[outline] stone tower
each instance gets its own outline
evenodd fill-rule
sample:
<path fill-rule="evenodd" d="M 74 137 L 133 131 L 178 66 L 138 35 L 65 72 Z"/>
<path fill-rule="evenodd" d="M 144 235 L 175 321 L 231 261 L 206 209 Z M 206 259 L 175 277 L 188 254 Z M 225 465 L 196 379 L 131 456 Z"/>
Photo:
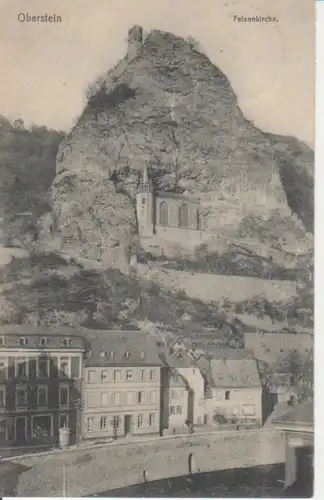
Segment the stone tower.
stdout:
<path fill-rule="evenodd" d="M 128 50 L 127 57 L 128 55 L 128 60 L 132 60 L 134 58 L 138 56 L 138 54 L 143 42 L 143 29 L 141 26 L 135 25 L 129 30 L 128 35 Z"/>
<path fill-rule="evenodd" d="M 136 197 L 136 204 L 139 236 L 153 236 L 154 232 L 154 193 L 153 186 L 152 182 L 149 177 L 147 167 L 145 167 L 143 172 L 138 190 Z"/>

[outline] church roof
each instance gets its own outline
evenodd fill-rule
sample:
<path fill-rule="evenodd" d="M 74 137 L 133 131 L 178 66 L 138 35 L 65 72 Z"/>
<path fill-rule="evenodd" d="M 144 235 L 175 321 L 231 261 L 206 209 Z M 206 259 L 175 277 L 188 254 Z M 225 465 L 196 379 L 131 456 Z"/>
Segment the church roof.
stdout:
<path fill-rule="evenodd" d="M 181 193 L 169 191 L 159 191 L 157 192 L 156 193 L 156 197 L 159 198 L 164 198 L 171 199 L 169 198 L 177 199 L 189 202 L 192 204 L 199 204 L 199 202 L 198 201 L 194 199 L 184 195 Z"/>

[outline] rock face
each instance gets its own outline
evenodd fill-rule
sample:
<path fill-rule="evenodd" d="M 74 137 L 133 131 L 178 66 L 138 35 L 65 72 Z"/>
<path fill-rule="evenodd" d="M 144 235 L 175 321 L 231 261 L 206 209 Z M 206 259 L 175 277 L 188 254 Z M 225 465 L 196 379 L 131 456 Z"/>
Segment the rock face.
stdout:
<path fill-rule="evenodd" d="M 295 166 L 311 187 L 313 156 L 311 150 L 296 140 L 263 133 L 246 120 L 238 106 L 236 97 L 226 76 L 195 48 L 195 44 L 169 33 L 152 31 L 143 42 L 141 27 L 136 27 L 130 31 L 128 53 L 121 62 L 104 76 L 90 96 L 88 103 L 78 123 L 60 146 L 57 161 L 57 174 L 52 188 L 53 218 L 52 230 L 59 238 L 61 248 L 74 255 L 113 265 L 120 259 L 127 259 L 139 248 L 135 196 L 142 170 L 147 167 L 154 179 L 155 186 L 164 191 L 177 191 L 200 200 L 208 231 L 215 232 L 224 243 L 244 239 L 260 243 L 258 225 L 262 225 L 262 242 L 271 245 L 282 239 L 291 246 L 308 245 L 304 225 L 309 231 L 309 215 L 306 208 L 299 219 L 292 211 L 299 208 L 293 206 L 294 194 L 287 198 L 285 184 L 290 185 Z"/>

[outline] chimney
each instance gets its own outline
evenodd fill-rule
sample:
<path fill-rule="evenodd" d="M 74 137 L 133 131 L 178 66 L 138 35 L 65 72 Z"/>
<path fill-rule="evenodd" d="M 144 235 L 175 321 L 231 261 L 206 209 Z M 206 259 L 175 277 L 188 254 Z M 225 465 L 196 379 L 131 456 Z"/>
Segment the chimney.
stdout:
<path fill-rule="evenodd" d="M 138 56 L 138 54 L 143 42 L 143 29 L 140 25 L 135 25 L 129 30 L 128 35 L 128 59 L 129 61 Z"/>

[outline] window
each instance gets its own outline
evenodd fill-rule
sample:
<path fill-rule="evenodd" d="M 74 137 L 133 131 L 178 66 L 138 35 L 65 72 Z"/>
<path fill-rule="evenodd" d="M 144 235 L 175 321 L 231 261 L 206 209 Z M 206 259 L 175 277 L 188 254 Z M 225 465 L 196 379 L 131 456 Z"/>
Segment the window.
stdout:
<path fill-rule="evenodd" d="M 160 205 L 159 210 L 159 224 L 164 226 L 168 226 L 168 207 L 167 202 L 163 201 Z"/>
<path fill-rule="evenodd" d="M 61 340 L 61 343 L 63 347 L 69 347 L 70 345 L 70 340 L 67 338 L 65 338 Z"/>
<path fill-rule="evenodd" d="M 140 370 L 140 377 L 141 381 L 144 381 L 145 379 L 145 370 Z"/>
<path fill-rule="evenodd" d="M 91 370 L 87 372 L 87 381 L 88 383 L 92 383 L 96 382 L 97 377 L 96 376 L 96 371 L 92 370 Z"/>
<path fill-rule="evenodd" d="M 47 387 L 38 387 L 37 396 L 37 404 L 39 408 L 46 408 L 48 403 L 48 392 Z"/>
<path fill-rule="evenodd" d="M 5 387 L 0 387 L 0 408 L 5 408 L 6 406 L 6 394 Z"/>
<path fill-rule="evenodd" d="M 69 402 L 69 387 L 64 385 L 59 387 L 59 405 L 62 406 L 68 406 Z"/>
<path fill-rule="evenodd" d="M 202 226 L 201 221 L 201 216 L 198 210 L 197 211 L 196 215 L 197 219 L 197 230 L 200 230 Z"/>
<path fill-rule="evenodd" d="M 64 377 L 67 377 L 69 373 L 69 359 L 66 357 L 61 357 L 60 360 L 60 375 Z"/>
<path fill-rule="evenodd" d="M 19 356 L 16 360 L 16 376 L 19 377 L 26 377 L 27 375 L 27 362 L 26 358 L 19 358 Z"/>
<path fill-rule="evenodd" d="M 150 413 L 149 416 L 149 426 L 154 426 L 156 422 L 155 413 Z"/>
<path fill-rule="evenodd" d="M 48 360 L 45 358 L 39 358 L 38 361 L 38 376 L 42 378 L 47 378 L 48 376 Z"/>
<path fill-rule="evenodd" d="M 126 380 L 131 380 L 132 378 L 133 372 L 131 370 L 127 370 L 126 373 Z"/>
<path fill-rule="evenodd" d="M 23 337 L 22 336 L 19 340 L 19 345 L 22 346 L 26 345 L 27 343 L 27 339 Z"/>
<path fill-rule="evenodd" d="M 230 391 L 225 391 L 225 400 L 230 400 Z"/>
<path fill-rule="evenodd" d="M 101 358 L 105 358 L 106 356 L 106 351 L 100 351 L 100 356 Z"/>
<path fill-rule="evenodd" d="M 119 416 L 114 416 L 111 421 L 110 423 L 113 428 L 113 429 L 117 430 L 120 426 L 120 423 L 121 421 Z"/>
<path fill-rule="evenodd" d="M 126 404 L 130 404 L 129 405 L 133 403 L 133 393 L 131 392 L 127 392 L 126 395 Z"/>
<path fill-rule="evenodd" d="M 47 343 L 48 339 L 46 338 L 41 338 L 40 341 L 40 346 L 45 347 L 47 346 Z"/>
<path fill-rule="evenodd" d="M 52 434 L 52 417 L 49 415 L 37 415 L 33 416 L 32 417 L 32 437 L 40 438 L 45 437 L 51 436 Z"/>
<path fill-rule="evenodd" d="M 155 370 L 150 370 L 149 377 L 149 378 L 151 381 L 156 379 L 156 372 Z"/>
<path fill-rule="evenodd" d="M 151 404 L 155 404 L 156 402 L 156 391 L 150 391 L 150 402 Z"/>
<path fill-rule="evenodd" d="M 110 404 L 109 401 L 110 397 L 109 399 L 109 393 L 104 392 L 106 393 L 101 393 L 101 404 L 104 406 L 108 406 Z"/>
<path fill-rule="evenodd" d="M 142 198 L 142 205 L 145 205 L 145 200 L 146 202 L 145 198 Z"/>
<path fill-rule="evenodd" d="M 26 407 L 27 405 L 27 392 L 26 388 L 22 387 L 17 387 L 16 392 L 16 407 L 19 408 Z"/>
<path fill-rule="evenodd" d="M 106 416 L 102 416 L 100 419 L 100 428 L 101 432 L 102 430 L 106 430 L 108 427 L 108 418 Z"/>
<path fill-rule="evenodd" d="M 169 409 L 169 414 L 172 415 L 176 414 L 176 411 L 175 406 L 170 406 Z"/>
<path fill-rule="evenodd" d="M 189 214 L 188 205 L 184 204 L 180 207 L 179 212 L 179 227 L 182 228 L 188 228 L 189 224 Z"/>
<path fill-rule="evenodd" d="M 0 346 L 5 346 L 6 344 L 5 338 L 2 336 L 0 338 Z"/>
<path fill-rule="evenodd" d="M 101 371 L 101 381 L 105 381 L 109 380 L 109 371 L 107 370 L 103 370 L 105 371 Z"/>
<path fill-rule="evenodd" d="M 68 414 L 66 413 L 62 413 L 60 414 L 59 415 L 59 428 L 69 427 L 68 426 Z"/>
<path fill-rule="evenodd" d="M 108 357 L 112 359 L 114 358 L 114 352 L 110 351 L 108 354 Z"/>
<path fill-rule="evenodd" d="M 182 413 L 182 407 L 180 406 L 176 406 L 176 414 L 181 415 Z"/>
<path fill-rule="evenodd" d="M 143 391 L 139 391 L 137 394 L 137 403 L 139 403 L 139 404 L 143 402 L 144 398 L 144 393 Z"/>
<path fill-rule="evenodd" d="M 94 417 L 88 417 L 86 420 L 86 431 L 89 432 L 94 431 L 95 425 L 94 426 L 95 422 Z"/>
<path fill-rule="evenodd" d="M 145 358 L 146 354 L 144 351 L 141 351 L 140 354 L 140 358 L 143 359 Z"/>
<path fill-rule="evenodd" d="M 137 420 L 137 427 L 139 427 L 139 428 L 143 426 L 143 414 L 139 414 Z"/>
<path fill-rule="evenodd" d="M 243 408 L 243 415 L 248 416 L 254 416 L 255 414 L 255 406 L 253 405 L 243 405 L 242 410 Z"/>
<path fill-rule="evenodd" d="M 131 354 L 130 352 L 126 352 L 125 354 L 125 358 L 128 359 L 130 358 Z"/>
<path fill-rule="evenodd" d="M 3 378 L 5 374 L 5 369 L 6 365 L 5 362 L 5 358 L 0 358 L 0 377 Z"/>
<path fill-rule="evenodd" d="M 113 393 L 113 404 L 118 405 L 122 404 L 121 403 L 121 393 L 119 392 L 115 392 L 117 393 Z"/>
<path fill-rule="evenodd" d="M 121 380 L 121 371 L 119 370 L 115 370 L 114 373 L 114 381 L 116 381 L 116 382 Z"/>

